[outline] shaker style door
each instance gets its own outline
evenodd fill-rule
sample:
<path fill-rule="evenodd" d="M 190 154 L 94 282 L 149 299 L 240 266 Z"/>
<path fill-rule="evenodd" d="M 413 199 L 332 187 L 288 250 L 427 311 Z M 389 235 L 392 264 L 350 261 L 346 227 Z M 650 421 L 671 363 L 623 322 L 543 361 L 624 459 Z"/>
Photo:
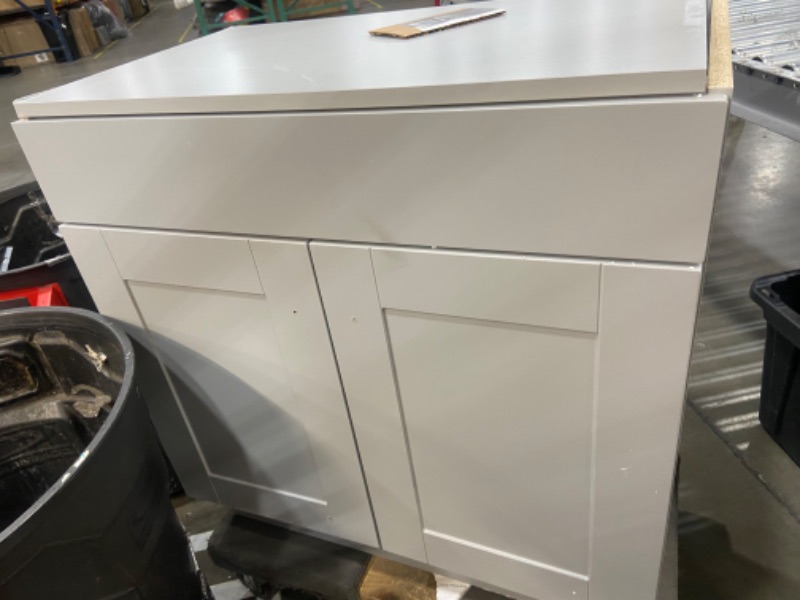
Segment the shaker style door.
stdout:
<path fill-rule="evenodd" d="M 384 549 L 512 592 L 544 600 L 645 597 L 654 592 L 667 509 L 700 272 L 696 269 L 638 266 L 514 255 L 368 247 L 312 242 L 313 260 Z"/>
<path fill-rule="evenodd" d="M 152 341 L 158 350 L 220 502 L 254 514 L 369 545 L 377 545 L 375 530 L 347 411 L 314 278 L 306 243 L 111 229 L 103 229 L 103 236 Z"/>

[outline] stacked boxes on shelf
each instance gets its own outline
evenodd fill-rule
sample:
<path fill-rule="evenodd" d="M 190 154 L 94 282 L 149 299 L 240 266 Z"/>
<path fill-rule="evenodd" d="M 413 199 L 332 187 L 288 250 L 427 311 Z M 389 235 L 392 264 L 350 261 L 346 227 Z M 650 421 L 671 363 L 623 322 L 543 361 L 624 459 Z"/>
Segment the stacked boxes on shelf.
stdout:
<path fill-rule="evenodd" d="M 50 46 L 39 26 L 33 18 L 16 18 L 0 22 L 0 56 L 10 55 L 44 50 Z M 44 51 L 29 55 L 2 61 L 5 65 L 10 66 L 29 67 L 54 62 L 55 58 L 51 52 Z"/>
<path fill-rule="evenodd" d="M 90 0 L 86 2 L 71 0 L 53 0 L 53 7 L 62 26 L 74 58 L 90 56 L 113 39 L 126 35 L 125 23 L 143 17 L 149 10 L 147 0 Z M 63 60 L 63 53 L 46 51 L 47 47 L 57 49 L 60 44 L 54 32 L 45 24 L 40 24 L 13 0 L 0 0 L 0 64 L 25 68 Z M 48 9 L 43 0 L 23 0 L 28 8 L 44 13 Z M 3 57 L 37 50 L 43 51 L 10 60 Z"/>

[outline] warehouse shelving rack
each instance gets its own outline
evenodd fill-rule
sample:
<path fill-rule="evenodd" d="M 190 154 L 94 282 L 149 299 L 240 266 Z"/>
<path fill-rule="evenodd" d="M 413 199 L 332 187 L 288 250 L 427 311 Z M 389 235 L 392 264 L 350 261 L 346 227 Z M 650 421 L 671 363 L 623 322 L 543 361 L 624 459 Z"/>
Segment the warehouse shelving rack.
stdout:
<path fill-rule="evenodd" d="M 800 4 L 795 0 L 730 0 L 731 41 L 734 67 L 734 91 L 731 112 L 736 115 L 800 142 L 800 48 Z"/>
<path fill-rule="evenodd" d="M 255 13 L 255 15 L 235 22 L 235 24 L 241 24 L 257 22 L 276 22 L 276 12 L 271 2 L 266 2 L 266 6 L 262 6 L 245 0 L 233 0 L 237 5 L 245 8 L 251 13 Z M 216 30 L 225 28 L 233 24 L 230 23 L 211 22 L 206 16 L 203 4 L 203 0 L 194 0 L 197 22 L 200 35 L 206 35 Z"/>
<path fill-rule="evenodd" d="M 303 7 L 297 5 L 302 1 L 300 0 L 291 0 L 287 3 L 282 0 L 276 0 L 276 4 L 278 8 L 278 17 L 280 21 L 286 21 L 292 16 L 301 16 L 306 14 L 323 10 L 338 8 L 344 8 L 350 14 L 354 14 L 355 10 L 353 0 L 341 0 L 320 5 Z"/>
<path fill-rule="evenodd" d="M 19 10 L 13 11 L 6 11 L 0 12 L 0 17 L 16 14 L 28 13 L 40 24 L 52 30 L 56 35 L 58 42 L 58 46 L 8 55 L 0 55 L 0 65 L 5 60 L 34 55 L 46 52 L 62 52 L 64 57 L 65 61 L 70 62 L 76 60 L 70 48 L 52 0 L 44 0 L 43 6 L 32 7 L 27 5 L 21 0 L 14 0 L 19 7 Z M 43 12 L 38 12 L 43 8 Z"/>

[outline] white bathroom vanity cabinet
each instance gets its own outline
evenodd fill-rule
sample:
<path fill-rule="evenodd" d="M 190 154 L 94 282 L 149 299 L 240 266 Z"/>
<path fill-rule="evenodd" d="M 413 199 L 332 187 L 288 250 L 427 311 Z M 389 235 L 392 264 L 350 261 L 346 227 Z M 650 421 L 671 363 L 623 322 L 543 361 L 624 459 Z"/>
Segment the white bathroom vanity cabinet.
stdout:
<path fill-rule="evenodd" d="M 168 395 L 147 399 L 161 437 L 189 494 L 524 597 L 542 600 L 653 600 L 657 584 L 697 305 L 729 103 L 728 89 L 710 84 L 706 1 L 509 0 L 487 4 L 508 11 L 497 18 L 410 40 L 371 37 L 369 29 L 447 10 L 441 8 L 234 28 L 16 102 L 15 130 L 100 311 L 122 322 L 136 338 L 151 346 L 171 385 Z"/>

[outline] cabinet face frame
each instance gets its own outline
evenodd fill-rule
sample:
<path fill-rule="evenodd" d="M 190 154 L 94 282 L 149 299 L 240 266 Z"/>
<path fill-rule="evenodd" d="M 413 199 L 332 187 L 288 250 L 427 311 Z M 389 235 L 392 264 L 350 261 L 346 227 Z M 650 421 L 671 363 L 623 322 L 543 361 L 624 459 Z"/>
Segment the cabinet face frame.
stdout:
<path fill-rule="evenodd" d="M 606 600 L 655 597 L 701 274 L 700 267 L 554 259 L 312 242 L 311 252 L 373 500 L 375 514 L 384 549 L 400 554 L 399 548 L 419 546 L 431 566 L 462 574 L 511 592 L 544 599 L 579 597 Z M 570 570 L 551 564 L 428 527 L 419 464 L 431 456 L 415 454 L 415 439 L 422 434 L 410 428 L 425 425 L 425 418 L 409 419 L 404 377 L 410 377 L 393 342 L 393 321 L 399 318 L 483 324 L 594 337 L 593 388 L 588 398 L 590 451 L 586 457 L 587 514 L 583 534 L 586 560 L 582 570 Z M 527 269 L 548 290 L 539 313 L 523 303 L 509 303 L 506 296 L 475 303 L 473 295 L 485 292 L 486 284 L 499 282 L 535 297 L 535 284 L 519 276 Z M 595 295 L 575 304 L 574 290 L 595 289 Z M 564 309 L 563 314 L 552 313 L 550 303 L 555 299 Z M 395 494 L 384 499 L 375 490 L 395 490 Z M 571 314 L 572 323 L 552 323 Z M 490 419 L 493 406 L 489 403 L 485 418 Z M 423 337 L 424 326 L 417 327 L 417 337 Z M 504 324 L 499 310 L 510 316 Z M 431 335 L 442 330 L 431 324 Z"/>

